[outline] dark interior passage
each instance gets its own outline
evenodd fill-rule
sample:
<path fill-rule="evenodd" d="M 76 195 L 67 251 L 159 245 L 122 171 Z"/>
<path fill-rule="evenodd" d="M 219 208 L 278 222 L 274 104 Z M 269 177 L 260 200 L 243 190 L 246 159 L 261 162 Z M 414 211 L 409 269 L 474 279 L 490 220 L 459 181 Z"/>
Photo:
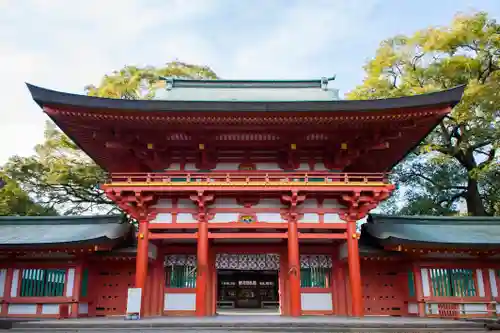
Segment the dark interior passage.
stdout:
<path fill-rule="evenodd" d="M 245 308 L 249 309 L 272 308 L 279 308 L 278 277 L 278 271 L 255 271 L 233 270 L 218 270 L 218 300 L 217 304 L 218 308 Z"/>

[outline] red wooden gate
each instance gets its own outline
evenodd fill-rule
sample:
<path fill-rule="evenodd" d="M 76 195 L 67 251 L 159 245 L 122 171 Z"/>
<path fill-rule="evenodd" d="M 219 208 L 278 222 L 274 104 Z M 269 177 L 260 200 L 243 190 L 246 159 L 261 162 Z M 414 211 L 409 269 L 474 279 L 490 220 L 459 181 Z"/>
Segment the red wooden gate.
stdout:
<path fill-rule="evenodd" d="M 363 294 L 365 311 L 365 315 L 376 315 L 399 316 L 404 316 L 408 314 L 408 307 L 407 303 L 408 295 L 408 275 L 404 268 L 396 264 L 388 265 L 384 263 L 376 262 L 378 263 L 362 263 L 362 272 Z"/>
<path fill-rule="evenodd" d="M 124 315 L 126 311 L 126 305 L 128 289 L 129 288 L 134 286 L 135 268 L 133 262 L 123 262 L 117 263 L 105 262 L 101 262 L 96 270 L 95 284 L 89 287 L 92 288 L 96 288 L 95 292 L 96 310 L 96 315 L 101 316 Z"/>

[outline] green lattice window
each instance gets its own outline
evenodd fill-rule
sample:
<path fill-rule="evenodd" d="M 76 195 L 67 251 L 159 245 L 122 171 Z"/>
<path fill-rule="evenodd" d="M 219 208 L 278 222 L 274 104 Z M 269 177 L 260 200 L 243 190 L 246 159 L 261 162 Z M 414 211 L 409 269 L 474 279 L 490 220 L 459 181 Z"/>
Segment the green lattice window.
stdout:
<path fill-rule="evenodd" d="M 301 287 L 306 288 L 329 288 L 331 285 L 331 268 L 327 268 L 319 267 L 314 268 L 302 268 L 300 273 Z"/>
<path fill-rule="evenodd" d="M 64 296 L 64 292 L 66 276 L 66 270 L 62 269 L 23 269 L 21 272 L 21 284 L 20 297 L 45 297 Z"/>
<path fill-rule="evenodd" d="M 196 267 L 188 266 L 174 265 L 172 266 L 168 266 L 165 268 L 166 276 L 166 288 L 196 288 Z"/>
<path fill-rule="evenodd" d="M 414 275 L 412 271 L 408 272 L 408 286 L 409 296 L 411 297 L 415 297 L 415 284 Z"/>
<path fill-rule="evenodd" d="M 82 273 L 81 280 L 81 285 L 80 289 L 81 297 L 87 297 L 88 293 L 88 279 L 89 273 L 88 269 L 84 269 Z"/>
<path fill-rule="evenodd" d="M 430 278 L 432 286 L 433 294 L 434 296 L 455 297 L 477 296 L 477 292 L 474 277 L 474 271 L 470 269 L 429 269 Z"/>

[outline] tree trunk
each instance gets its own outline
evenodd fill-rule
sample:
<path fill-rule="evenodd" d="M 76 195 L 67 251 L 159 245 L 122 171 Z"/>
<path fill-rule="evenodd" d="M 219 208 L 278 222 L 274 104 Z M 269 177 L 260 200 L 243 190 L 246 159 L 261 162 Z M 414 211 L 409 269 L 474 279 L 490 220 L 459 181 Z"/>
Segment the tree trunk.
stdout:
<path fill-rule="evenodd" d="M 472 178 L 469 176 L 468 178 L 466 199 L 467 209 L 469 215 L 476 216 L 488 216 L 488 215 L 484 207 L 484 205 L 480 196 L 477 180 Z"/>

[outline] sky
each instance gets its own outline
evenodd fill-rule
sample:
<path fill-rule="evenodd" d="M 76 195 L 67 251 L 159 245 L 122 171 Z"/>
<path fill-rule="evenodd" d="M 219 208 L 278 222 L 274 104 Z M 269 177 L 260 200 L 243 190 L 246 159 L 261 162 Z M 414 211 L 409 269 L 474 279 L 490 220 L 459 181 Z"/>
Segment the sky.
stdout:
<path fill-rule="evenodd" d="M 335 87 L 345 94 L 363 81 L 363 66 L 375 53 L 377 47 L 382 40 L 398 34 L 410 34 L 425 27 L 448 25 L 457 12 L 488 11 L 493 18 L 500 20 L 500 0 L 226 0 L 10 0 L 0 0 L 0 92 L 2 102 L 0 124 L 0 165 L 13 155 L 31 155 L 35 145 L 43 141 L 44 122 L 48 119 L 30 98 L 25 82 L 52 89 L 81 94 L 86 84 L 97 84 L 103 75 L 126 65 L 159 65 L 174 60 L 209 66 L 222 78 L 233 79 L 318 79 L 322 77 L 336 75 Z"/>

